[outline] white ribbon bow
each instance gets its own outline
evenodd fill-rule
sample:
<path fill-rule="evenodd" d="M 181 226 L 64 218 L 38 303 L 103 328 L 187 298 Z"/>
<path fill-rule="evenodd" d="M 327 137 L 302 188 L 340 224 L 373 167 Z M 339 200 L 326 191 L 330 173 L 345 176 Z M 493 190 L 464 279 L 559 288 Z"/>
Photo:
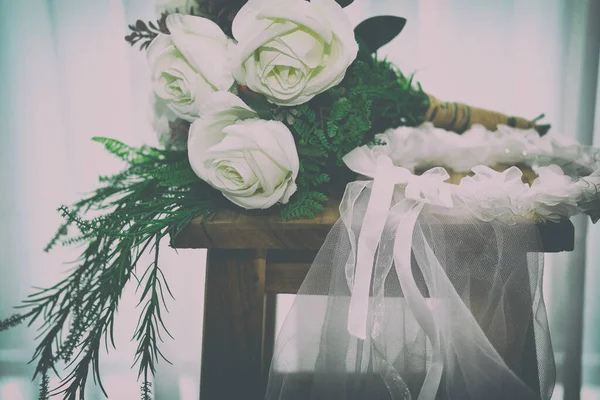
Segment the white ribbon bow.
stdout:
<path fill-rule="evenodd" d="M 409 200 L 403 209 L 405 214 L 403 224 L 404 229 L 398 233 L 399 237 L 402 233 L 403 242 L 408 242 L 409 248 L 408 256 L 410 261 L 410 247 L 416 219 L 425 203 L 439 205 L 449 208 L 453 206 L 451 185 L 443 182 L 450 177 L 444 168 L 433 168 L 421 176 L 416 176 L 406 169 L 394 166 L 390 158 L 383 154 L 376 154 L 365 145 L 347 154 L 343 159 L 346 164 L 351 170 L 373 179 L 372 190 L 359 236 L 356 263 L 348 324 L 348 329 L 351 334 L 361 339 L 366 339 L 367 314 L 369 298 L 369 291 L 375 253 L 381 237 L 390 209 L 396 185 L 404 185 L 405 199 Z"/>
<path fill-rule="evenodd" d="M 344 157 L 344 161 L 350 169 L 365 176 L 374 178 L 370 197 L 359 235 L 348 318 L 348 332 L 359 339 L 366 339 L 370 291 L 375 255 L 387 220 L 395 228 L 394 265 L 408 306 L 430 340 L 433 348 L 433 358 L 419 396 L 419 400 L 435 398 L 442 373 L 442 365 L 439 335 L 431 312 L 412 275 L 411 258 L 412 238 L 417 219 L 425 204 L 433 204 L 449 208 L 453 207 L 452 194 L 452 185 L 444 182 L 450 177 L 444 168 L 433 168 L 421 176 L 415 176 L 407 169 L 394 166 L 390 158 L 380 151 L 363 146 L 352 151 Z M 404 186 L 404 198 L 390 209 L 396 185 Z"/>

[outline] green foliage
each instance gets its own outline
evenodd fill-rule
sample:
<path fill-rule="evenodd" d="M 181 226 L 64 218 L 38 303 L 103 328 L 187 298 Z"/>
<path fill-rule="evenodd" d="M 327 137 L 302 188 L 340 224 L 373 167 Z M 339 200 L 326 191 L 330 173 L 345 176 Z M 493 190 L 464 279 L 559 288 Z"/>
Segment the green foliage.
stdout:
<path fill-rule="evenodd" d="M 269 103 L 265 96 L 259 94 L 254 92 L 250 91 L 247 86 L 240 85 L 238 88 L 238 96 L 252 109 L 258 114 L 261 119 L 272 119 L 274 111 L 273 112 L 274 106 L 270 103 Z"/>
<path fill-rule="evenodd" d="M 406 19 L 401 17 L 386 15 L 384 16 L 377 16 L 369 18 L 363 21 L 355 28 L 354 32 L 362 51 L 371 54 L 375 53 L 380 48 L 395 38 L 403 29 L 406 23 Z"/>
<path fill-rule="evenodd" d="M 330 195 L 340 195 L 346 183 L 354 179 L 353 173 L 346 168 L 343 162 L 343 156 L 355 148 L 362 145 L 374 143 L 374 135 L 388 128 L 403 125 L 416 126 L 422 122 L 428 106 L 428 98 L 418 85 L 414 88 L 412 77 L 407 78 L 390 63 L 370 58 L 366 61 L 356 61 L 348 70 L 345 78 L 340 85 L 331 89 L 309 102 L 294 108 L 293 123 L 290 128 L 295 137 L 300 161 L 300 168 L 297 180 L 298 190 L 287 205 L 282 207 L 283 220 L 299 218 L 312 218 L 314 214 L 322 210 Z"/>
<path fill-rule="evenodd" d="M 160 159 L 162 153 L 160 150 L 145 146 L 138 148 L 131 147 L 115 139 L 103 137 L 94 137 L 92 140 L 104 145 L 105 149 L 123 161 L 133 164 L 143 164 L 153 160 Z"/>
<path fill-rule="evenodd" d="M 295 136 L 300 160 L 300 168 L 297 181 L 298 191 L 289 204 L 283 207 L 282 214 L 283 219 L 304 218 L 312 218 L 316 212 L 320 212 L 328 199 L 326 192 L 331 192 L 328 187 L 334 177 L 338 181 L 348 182 L 343 176 L 347 173 L 342 160 L 343 156 L 356 147 L 365 143 L 365 138 L 371 127 L 371 101 L 368 96 L 359 91 L 348 90 L 342 85 L 327 92 L 313 101 L 296 107 L 296 115 L 291 130 Z M 350 76 L 347 82 L 347 87 L 351 87 L 358 82 Z"/>
<path fill-rule="evenodd" d="M 152 391 L 152 383 L 145 379 L 141 386 L 141 400 L 153 400 Z"/>
<path fill-rule="evenodd" d="M 197 6 L 193 13 L 195 14 L 209 19 L 216 23 L 228 36 L 232 37 L 231 31 L 233 19 L 237 13 L 248 0 L 196 0 Z"/>
<path fill-rule="evenodd" d="M 0 320 L 0 332 L 4 331 L 19 325 L 26 319 L 26 316 L 24 316 L 20 314 L 15 314 L 10 317 L 4 320 Z"/>
<path fill-rule="evenodd" d="M 71 223 L 68 219 L 66 221 L 62 223 L 51 240 L 49 242 L 44 249 L 44 252 L 48 252 L 56 246 L 61 239 L 62 238 L 68 234 L 68 229 Z"/>
<path fill-rule="evenodd" d="M 170 164 L 161 165 L 148 173 L 154 180 L 155 178 L 160 186 L 178 188 L 201 182 L 197 175 L 192 170 L 187 157 L 183 160 Z"/>
<path fill-rule="evenodd" d="M 123 172 L 101 180 L 102 185 L 91 194 L 70 207 L 63 206 L 59 210 L 65 220 L 47 249 L 61 241 L 67 245 L 84 245 L 81 255 L 68 276 L 52 287 L 40 289 L 28 297 L 20 307 L 27 311 L 0 322 L 0 330 L 7 329 L 25 320 L 30 323 L 39 322 L 41 334 L 32 360 L 37 362 L 35 375 L 41 374 L 40 398 L 48 398 L 47 374 L 60 360 L 67 363 L 68 373 L 51 395 L 61 395 L 65 399 L 82 398 L 90 372 L 104 392 L 98 367 L 102 346 L 114 346 L 113 329 L 120 298 L 126 285 L 136 276 L 142 313 L 133 337 L 138 343 L 134 360 L 144 378 L 141 396 L 152 397 L 147 377 L 154 372 L 158 358 L 164 358 L 159 348 L 163 333 L 168 334 L 161 318 L 166 306 L 165 295 L 171 295 L 158 261 L 160 240 L 169 234 L 173 238 L 194 218 L 212 210 L 215 199 L 214 191 L 195 177 L 187 159 L 187 153 L 172 152 L 146 147 L 134 148 L 112 139 L 94 138 L 110 152 L 129 164 Z M 153 253 L 153 260 L 148 266 L 140 265 L 144 253 Z M 98 215 L 94 218 L 85 218 L 90 212 Z M 78 228 L 69 233 L 68 227 Z"/>
<path fill-rule="evenodd" d="M 163 13 L 159 19 L 155 23 L 151 21 L 147 23 L 141 20 L 137 20 L 136 23 L 128 26 L 131 31 L 129 35 L 125 36 L 125 39 L 132 47 L 139 43 L 140 45 L 140 50 L 144 50 L 148 48 L 152 41 L 160 34 L 170 34 L 170 33 L 166 25 L 166 19 L 169 13 Z"/>
<path fill-rule="evenodd" d="M 40 384 L 39 396 L 38 397 L 39 400 L 49 400 L 50 395 L 49 388 L 49 377 L 46 372 L 42 377 Z"/>
<path fill-rule="evenodd" d="M 429 105 L 428 97 L 419 84 L 414 84 L 414 75 L 406 76 L 392 64 L 385 60 L 372 59 L 372 63 L 358 63 L 355 68 L 354 73 L 359 77 L 359 81 L 351 90 L 366 94 L 372 102 L 372 127 L 371 131 L 373 134 L 383 132 L 387 129 L 402 126 L 417 126 L 424 122 L 424 117 Z M 367 139 L 372 140 L 373 135 Z"/>
<path fill-rule="evenodd" d="M 175 13 L 180 13 L 188 14 L 210 19 L 218 25 L 223 31 L 227 35 L 231 37 L 232 21 L 239 10 L 248 0 L 198 0 L 196 5 L 185 10 L 174 9 Z M 166 19 L 169 13 L 165 11 L 156 22 L 146 22 L 139 20 L 134 24 L 129 25 L 130 34 L 125 36 L 125 40 L 132 46 L 140 43 L 140 50 L 145 50 L 159 34 L 170 34 L 166 24 Z M 351 3 L 353 0 L 339 0 L 340 2 Z"/>
<path fill-rule="evenodd" d="M 324 193 L 316 191 L 301 191 L 297 197 L 296 195 L 296 200 L 283 208 L 281 215 L 283 220 L 306 218 L 314 218 L 316 213 L 324 211 L 324 204 L 328 201 L 328 197 Z"/>
<path fill-rule="evenodd" d="M 535 124 L 535 129 L 540 135 L 541 136 L 545 135 L 551 128 L 551 124 L 538 124 L 538 122 L 545 118 L 545 113 L 544 115 L 543 113 L 531 120 Z"/>

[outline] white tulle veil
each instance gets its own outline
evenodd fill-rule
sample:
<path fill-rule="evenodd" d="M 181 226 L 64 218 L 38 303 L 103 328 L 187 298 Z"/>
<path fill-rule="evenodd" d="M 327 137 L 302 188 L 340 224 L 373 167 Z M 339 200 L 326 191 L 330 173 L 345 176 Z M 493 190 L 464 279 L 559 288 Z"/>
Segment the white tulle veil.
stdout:
<path fill-rule="evenodd" d="M 435 168 L 418 177 L 401 166 L 393 156 L 394 146 L 361 147 L 344 158 L 348 166 L 367 179 L 349 183 L 340 206 L 340 218 L 329 233 L 310 270 L 277 337 L 266 396 L 268 400 L 407 399 L 550 399 L 556 374 L 542 293 L 543 251 L 536 223 L 546 220 L 557 220 L 586 210 L 584 206 L 598 201 L 598 178 L 574 179 L 564 176 L 560 167 L 541 167 L 537 185 L 524 185 L 518 168 L 497 172 L 485 167 L 474 167 L 474 176 L 463 179 L 458 186 L 443 182 L 449 177 L 444 168 Z"/>

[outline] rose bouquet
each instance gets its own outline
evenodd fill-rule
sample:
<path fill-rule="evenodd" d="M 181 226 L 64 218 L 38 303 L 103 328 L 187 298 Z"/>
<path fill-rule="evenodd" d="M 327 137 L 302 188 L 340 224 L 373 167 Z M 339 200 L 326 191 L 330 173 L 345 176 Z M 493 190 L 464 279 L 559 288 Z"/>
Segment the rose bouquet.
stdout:
<path fill-rule="evenodd" d="M 352 28 L 343 8 L 349 0 L 183 0 L 163 2 L 157 7 L 162 16 L 155 22 L 136 21 L 125 40 L 146 52 L 153 84 L 155 126 L 163 148 L 133 148 L 111 138 L 94 138 L 128 166 L 119 174 L 100 178 L 101 187 L 72 206 L 58 209 L 65 221 L 45 250 L 59 244 L 85 246 L 71 274 L 55 285 L 32 294 L 22 306 L 23 312 L 0 322 L 0 331 L 25 321 L 41 323 L 41 333 L 35 353 L 36 375 L 42 375 L 41 398 L 48 397 L 48 373 L 65 363 L 69 372 L 55 391 L 66 399 L 82 398 L 90 372 L 102 388 L 99 363 L 101 345 L 112 340 L 114 320 L 123 288 L 137 275 L 142 312 L 133 338 L 139 343 L 135 357 L 142 381 L 142 399 L 150 399 L 150 383 L 157 359 L 163 357 L 159 347 L 161 333 L 167 332 L 161 320 L 165 298 L 170 292 L 157 260 L 161 238 L 177 236 L 193 219 L 227 207 L 241 207 L 249 212 L 277 208 L 283 219 L 310 217 L 321 210 L 331 194 L 339 194 L 356 173 L 344 165 L 344 156 L 360 146 L 384 144 L 376 134 L 400 126 L 416 127 L 425 122 L 460 133 L 479 123 L 494 131 L 499 123 L 545 133 L 549 126 L 460 104 L 440 102 L 392 64 L 376 57 L 377 50 L 400 33 L 406 21 L 396 16 L 375 16 Z M 138 264 L 144 252 L 152 252 L 155 260 L 142 272 Z"/>

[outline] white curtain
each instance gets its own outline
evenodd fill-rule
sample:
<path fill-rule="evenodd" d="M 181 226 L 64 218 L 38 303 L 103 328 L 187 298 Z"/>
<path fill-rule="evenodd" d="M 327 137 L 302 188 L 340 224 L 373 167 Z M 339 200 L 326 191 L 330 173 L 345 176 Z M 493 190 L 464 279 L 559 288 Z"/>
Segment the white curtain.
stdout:
<path fill-rule="evenodd" d="M 94 187 L 97 176 L 116 171 L 121 166 L 89 139 L 94 136 L 111 136 L 132 144 L 157 143 L 150 127 L 148 74 L 143 53 L 132 49 L 123 40 L 128 22 L 154 18 L 152 0 L 0 0 L 0 187 L 4 189 L 0 201 L 0 318 L 12 314 L 11 307 L 30 292 L 30 286 L 53 283 L 65 268 L 61 263 L 77 255 L 73 250 L 57 250 L 48 255 L 41 251 L 60 221 L 55 209 Z M 465 102 L 531 118 L 543 112 L 554 128 L 600 146 L 600 116 L 597 91 L 600 7 L 599 0 L 358 0 L 348 9 L 353 23 L 379 13 L 405 16 L 409 21 L 398 39 L 380 51 L 407 73 L 415 71 L 425 90 L 443 99 Z M 599 228 L 577 219 L 577 250 L 571 254 L 547 257 L 546 270 L 546 296 L 558 369 L 557 399 L 600 399 L 600 310 L 594 306 L 600 303 L 600 277 Z M 167 341 L 163 348 L 175 366 L 162 363 L 155 384 L 156 399 L 197 399 L 198 388 L 204 273 L 203 251 L 164 251 L 163 267 L 176 296 L 166 322 L 177 341 Z M 24 365 L 32 353 L 34 331 L 21 328 L 0 334 L 0 400 L 34 399 L 36 387 L 29 382 L 32 367 Z M 120 309 L 118 349 L 107 356 L 103 370 L 111 400 L 138 398 L 137 370 L 129 370 L 136 344 L 130 342 L 136 320 L 135 293 L 127 293 Z M 102 397 L 97 391 L 91 391 L 91 399 Z"/>

